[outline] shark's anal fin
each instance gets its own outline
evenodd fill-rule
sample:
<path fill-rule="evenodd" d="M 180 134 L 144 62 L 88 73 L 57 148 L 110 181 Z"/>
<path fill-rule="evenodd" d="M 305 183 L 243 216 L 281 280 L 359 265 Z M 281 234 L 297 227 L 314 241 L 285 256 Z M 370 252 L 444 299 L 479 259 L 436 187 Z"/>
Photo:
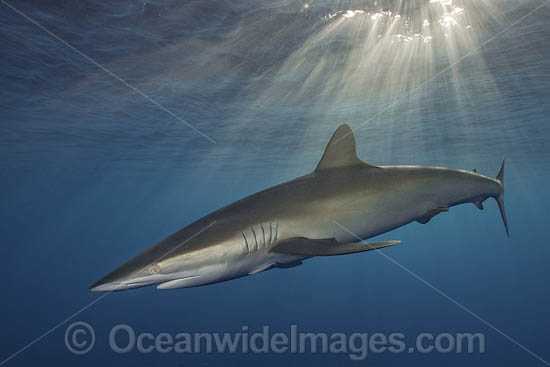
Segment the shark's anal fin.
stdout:
<path fill-rule="evenodd" d="M 478 200 L 473 202 L 476 207 L 480 210 L 484 210 L 484 209 L 483 205 L 482 200 Z"/>
<path fill-rule="evenodd" d="M 436 215 L 443 212 L 447 212 L 449 210 L 448 207 L 438 207 L 434 209 L 429 211 L 424 215 L 416 220 L 418 222 L 422 224 L 426 224 L 427 223 Z"/>
<path fill-rule="evenodd" d="M 310 239 L 302 237 L 296 237 L 280 242 L 270 249 L 270 252 L 303 256 L 326 256 L 341 255 L 373 250 L 390 246 L 400 243 L 402 241 L 391 241 L 368 243 L 359 242 L 351 243 L 340 243 L 333 239 Z"/>

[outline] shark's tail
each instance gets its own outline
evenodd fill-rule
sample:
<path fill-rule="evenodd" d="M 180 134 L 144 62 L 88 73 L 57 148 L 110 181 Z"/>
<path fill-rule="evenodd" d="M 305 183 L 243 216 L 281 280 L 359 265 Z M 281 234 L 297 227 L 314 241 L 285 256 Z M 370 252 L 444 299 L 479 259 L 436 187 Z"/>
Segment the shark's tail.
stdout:
<path fill-rule="evenodd" d="M 502 163 L 500 169 L 496 177 L 496 180 L 499 181 L 502 187 L 501 191 L 499 195 L 495 197 L 496 202 L 497 201 L 501 215 L 505 228 L 508 238 L 509 236 L 509 230 L 508 225 L 507 218 L 504 206 L 504 160 L 503 158 Z"/>

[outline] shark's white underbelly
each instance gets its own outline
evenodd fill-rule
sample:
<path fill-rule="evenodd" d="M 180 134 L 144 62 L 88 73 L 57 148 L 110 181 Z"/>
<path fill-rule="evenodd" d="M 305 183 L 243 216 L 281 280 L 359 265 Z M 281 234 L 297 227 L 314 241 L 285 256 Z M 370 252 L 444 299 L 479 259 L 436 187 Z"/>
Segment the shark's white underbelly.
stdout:
<path fill-rule="evenodd" d="M 295 262 L 304 258 L 302 257 L 289 255 L 270 253 L 255 253 L 229 261 L 206 265 L 196 269 L 191 273 L 187 271 L 186 274 L 181 273 L 181 278 L 177 278 L 157 285 L 159 289 L 170 289 L 191 287 L 210 284 L 254 274 L 264 271 L 279 264 L 285 264 Z"/>
<path fill-rule="evenodd" d="M 275 266 L 297 262 L 305 257 L 269 252 L 270 247 L 281 239 L 274 236 L 270 242 L 266 233 L 266 241 L 260 240 L 260 236 L 256 234 L 257 241 L 252 234 L 254 229 L 249 229 L 250 233 L 246 231 L 235 236 L 232 240 L 214 248 L 209 248 L 187 255 L 187 263 L 181 267 L 187 270 L 173 274 L 173 278 L 158 285 L 158 289 L 170 289 L 191 287 L 215 283 L 261 272 Z M 255 232 L 262 232 L 259 225 Z M 188 257 L 196 258 L 194 260 Z"/>

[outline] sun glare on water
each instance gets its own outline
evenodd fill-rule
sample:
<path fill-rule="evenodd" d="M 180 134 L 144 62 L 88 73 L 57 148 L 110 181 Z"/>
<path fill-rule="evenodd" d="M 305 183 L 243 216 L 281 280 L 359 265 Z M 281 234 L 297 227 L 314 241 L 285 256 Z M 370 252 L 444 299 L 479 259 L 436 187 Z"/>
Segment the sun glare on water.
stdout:
<path fill-rule="evenodd" d="M 477 50 L 490 35 L 486 28 L 487 19 L 499 20 L 502 14 L 494 4 L 486 0 L 476 1 L 426 0 L 422 1 L 403 1 L 384 4 L 376 3 L 369 7 L 345 8 L 327 12 L 321 16 L 320 25 L 279 65 L 273 69 L 274 76 L 271 83 L 256 100 L 257 106 L 269 106 L 275 103 L 288 106 L 306 105 L 312 121 L 346 121 L 356 125 L 375 126 L 381 124 L 390 125 L 390 129 L 400 129 L 408 120 L 420 121 L 427 110 L 441 108 L 435 88 L 445 88 L 452 98 L 446 98 L 448 106 L 462 112 L 472 97 L 458 76 L 462 66 L 472 66 L 477 70 L 486 70 L 486 62 Z M 497 87 L 490 81 L 485 86 L 492 91 Z M 317 5 L 311 1 L 307 11 L 313 11 Z M 460 122 L 454 126 L 460 134 Z"/>

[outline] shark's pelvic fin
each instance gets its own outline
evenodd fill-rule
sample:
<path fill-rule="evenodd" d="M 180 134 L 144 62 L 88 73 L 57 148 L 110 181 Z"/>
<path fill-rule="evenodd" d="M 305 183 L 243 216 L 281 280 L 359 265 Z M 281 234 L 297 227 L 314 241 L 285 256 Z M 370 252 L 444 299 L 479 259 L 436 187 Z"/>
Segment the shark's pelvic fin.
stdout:
<path fill-rule="evenodd" d="M 328 256 L 349 254 L 382 248 L 394 245 L 399 243 L 402 241 L 391 241 L 368 243 L 359 242 L 351 243 L 340 243 L 333 239 L 310 239 L 302 237 L 296 237 L 280 242 L 270 249 L 270 252 L 304 256 Z"/>
<path fill-rule="evenodd" d="M 447 212 L 449 210 L 448 207 L 438 207 L 428 212 L 423 216 L 417 219 L 417 223 L 418 222 L 422 224 L 426 224 L 427 223 L 436 215 L 443 212 Z"/>
<path fill-rule="evenodd" d="M 353 166 L 360 166 L 378 168 L 380 168 L 375 166 L 367 164 L 359 159 L 356 152 L 356 145 L 353 131 L 351 129 L 348 124 L 343 124 L 335 131 L 326 147 L 322 157 L 316 168 L 316 171 L 321 171 L 326 169 Z"/>

